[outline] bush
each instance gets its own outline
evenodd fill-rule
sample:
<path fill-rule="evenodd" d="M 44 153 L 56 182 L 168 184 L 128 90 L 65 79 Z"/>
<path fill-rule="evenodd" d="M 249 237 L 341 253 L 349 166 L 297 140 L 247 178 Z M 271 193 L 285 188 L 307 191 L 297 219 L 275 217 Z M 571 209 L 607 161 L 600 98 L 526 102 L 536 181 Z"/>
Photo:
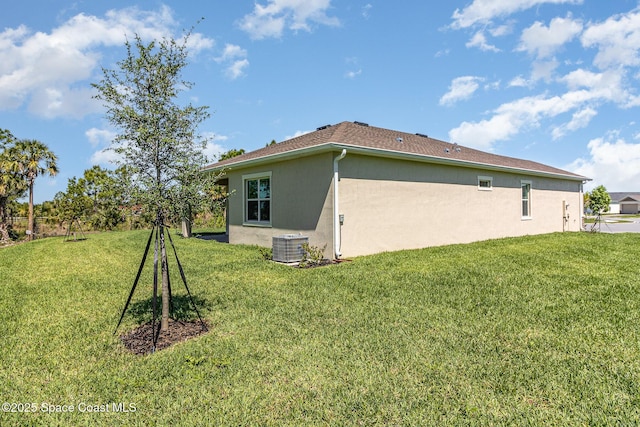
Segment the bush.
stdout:
<path fill-rule="evenodd" d="M 261 247 L 259 250 L 264 260 L 272 260 L 273 258 L 272 248 L 268 248 Z"/>
<path fill-rule="evenodd" d="M 323 264 L 327 261 L 324 257 L 324 252 L 326 248 L 326 244 L 321 248 L 316 246 L 312 246 L 305 242 L 302 244 L 303 254 L 302 260 L 299 263 L 299 267 L 311 267 L 318 266 Z"/>

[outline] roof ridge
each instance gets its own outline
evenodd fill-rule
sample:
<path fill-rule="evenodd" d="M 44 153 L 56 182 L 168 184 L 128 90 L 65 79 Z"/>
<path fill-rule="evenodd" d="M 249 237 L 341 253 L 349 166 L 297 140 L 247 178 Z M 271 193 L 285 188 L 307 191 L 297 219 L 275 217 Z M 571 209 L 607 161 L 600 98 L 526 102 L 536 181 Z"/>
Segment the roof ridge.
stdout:
<path fill-rule="evenodd" d="M 527 171 L 586 180 L 583 176 L 535 161 L 506 156 L 488 152 L 419 134 L 412 134 L 407 132 L 371 126 L 365 123 L 344 121 L 333 125 L 322 126 L 313 131 L 244 154 L 236 157 L 206 166 L 205 169 L 218 169 L 228 165 L 241 164 L 289 155 L 307 155 L 320 149 L 337 150 L 339 145 L 351 146 L 362 154 L 389 156 L 399 156 L 439 162 L 452 162 L 469 166 L 476 165 L 480 168 L 495 167 L 503 169 Z"/>

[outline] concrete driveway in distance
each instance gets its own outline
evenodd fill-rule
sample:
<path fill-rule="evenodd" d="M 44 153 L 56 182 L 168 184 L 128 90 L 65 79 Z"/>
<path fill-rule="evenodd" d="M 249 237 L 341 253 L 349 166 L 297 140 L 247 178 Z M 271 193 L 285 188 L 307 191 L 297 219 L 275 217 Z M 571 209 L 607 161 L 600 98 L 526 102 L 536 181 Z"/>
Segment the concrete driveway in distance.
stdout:
<path fill-rule="evenodd" d="M 628 232 L 635 233 L 640 233 L 640 218 L 626 217 L 622 216 L 618 217 L 606 216 L 608 217 L 603 217 L 601 222 L 599 225 L 599 231 L 606 233 L 624 233 Z M 592 224 L 587 224 L 587 231 L 590 231 Z M 625 221 L 623 222 L 617 222 L 619 221 Z"/>

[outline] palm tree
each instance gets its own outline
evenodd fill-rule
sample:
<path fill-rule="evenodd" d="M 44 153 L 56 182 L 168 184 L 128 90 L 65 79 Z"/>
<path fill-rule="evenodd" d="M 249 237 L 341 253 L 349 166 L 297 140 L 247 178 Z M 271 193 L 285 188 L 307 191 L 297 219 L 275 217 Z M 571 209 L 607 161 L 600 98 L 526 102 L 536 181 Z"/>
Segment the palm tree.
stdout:
<path fill-rule="evenodd" d="M 12 148 L 11 156 L 14 160 L 13 166 L 14 170 L 26 180 L 29 196 L 28 230 L 31 232 L 27 235 L 27 240 L 32 240 L 34 231 L 33 198 L 35 179 L 42 174 L 47 174 L 54 177 L 58 171 L 56 162 L 57 158 L 53 152 L 42 142 L 35 140 L 18 140 Z"/>
<path fill-rule="evenodd" d="M 23 195 L 26 189 L 25 182 L 22 177 L 12 171 L 13 161 L 9 156 L 6 146 L 0 153 L 0 242 L 7 242 L 11 239 L 9 232 L 10 227 L 8 223 L 7 206 L 11 200 L 17 199 Z"/>
<path fill-rule="evenodd" d="M 9 162 L 4 153 L 0 153 L 0 242 L 7 242 L 11 240 L 10 233 L 10 227 L 8 223 L 8 212 L 7 207 L 10 201 L 18 198 L 22 196 L 26 190 L 25 181 L 18 175 L 8 172 L 7 166 Z"/>
<path fill-rule="evenodd" d="M 7 242 L 10 240 L 9 227 L 7 215 L 7 206 L 9 202 L 22 196 L 26 190 L 26 184 L 23 178 L 15 172 L 16 165 L 15 160 L 11 155 L 11 148 L 15 140 L 11 134 L 7 130 L 0 129 L 0 164 L 0 242 Z"/>

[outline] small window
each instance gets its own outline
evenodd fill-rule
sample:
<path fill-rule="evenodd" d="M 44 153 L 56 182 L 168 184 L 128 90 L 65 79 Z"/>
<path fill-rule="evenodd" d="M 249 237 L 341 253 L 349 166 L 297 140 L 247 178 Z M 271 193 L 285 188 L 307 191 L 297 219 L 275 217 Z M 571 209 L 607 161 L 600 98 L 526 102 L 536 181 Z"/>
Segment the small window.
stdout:
<path fill-rule="evenodd" d="M 244 183 L 244 224 L 270 225 L 271 221 L 271 175 L 270 174 L 249 175 L 243 177 Z"/>
<path fill-rule="evenodd" d="M 481 190 L 488 191 L 492 190 L 492 177 L 484 176 L 478 176 L 478 189 Z"/>
<path fill-rule="evenodd" d="M 521 191 L 522 213 L 522 218 L 527 219 L 531 218 L 531 181 L 521 181 Z"/>

